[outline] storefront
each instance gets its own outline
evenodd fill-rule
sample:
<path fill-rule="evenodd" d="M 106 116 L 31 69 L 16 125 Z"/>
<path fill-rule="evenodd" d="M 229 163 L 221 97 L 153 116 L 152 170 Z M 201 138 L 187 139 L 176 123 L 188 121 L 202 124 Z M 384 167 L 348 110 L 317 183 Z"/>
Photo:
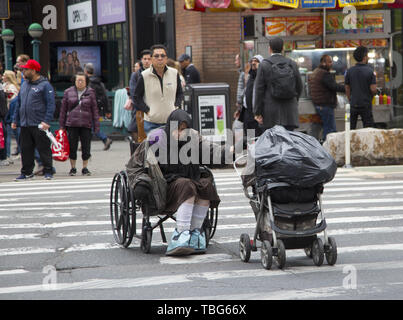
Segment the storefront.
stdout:
<path fill-rule="evenodd" d="M 117 42 L 118 46 L 118 70 L 110 70 L 107 72 L 118 72 L 119 76 L 118 89 L 128 85 L 131 72 L 129 25 L 128 4 L 126 0 L 88 0 L 84 1 L 78 0 L 68 0 L 66 3 L 68 39 L 70 41 L 112 40 Z"/>

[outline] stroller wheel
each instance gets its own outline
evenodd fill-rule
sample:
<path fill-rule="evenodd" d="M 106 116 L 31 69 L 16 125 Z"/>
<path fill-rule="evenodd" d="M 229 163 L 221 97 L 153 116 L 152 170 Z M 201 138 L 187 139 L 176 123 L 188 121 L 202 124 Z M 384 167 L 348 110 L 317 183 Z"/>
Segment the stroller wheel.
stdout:
<path fill-rule="evenodd" d="M 278 247 L 277 252 L 277 256 L 275 257 L 275 261 L 279 269 L 283 269 L 286 263 L 286 251 L 284 243 L 282 240 L 277 240 L 277 245 Z"/>
<path fill-rule="evenodd" d="M 248 234 L 242 234 L 240 238 L 239 244 L 240 256 L 241 260 L 244 262 L 248 262 L 250 258 L 251 252 L 251 247 L 250 238 Z"/>
<path fill-rule="evenodd" d="M 322 240 L 320 238 L 316 238 L 312 245 L 312 253 L 313 261 L 316 266 L 320 266 L 323 264 L 324 258 L 324 248 Z"/>
<path fill-rule="evenodd" d="M 306 255 L 308 258 L 312 258 L 312 247 L 306 247 L 305 249 L 304 247 L 304 251 Z"/>
<path fill-rule="evenodd" d="M 327 262 L 329 265 L 333 265 L 336 263 L 337 259 L 337 247 L 335 239 L 332 237 L 328 237 L 329 245 L 326 249 L 325 255 Z"/>
<path fill-rule="evenodd" d="M 272 265 L 272 247 L 269 241 L 265 240 L 262 242 L 261 253 L 261 261 L 262 265 L 266 270 L 270 270 Z"/>

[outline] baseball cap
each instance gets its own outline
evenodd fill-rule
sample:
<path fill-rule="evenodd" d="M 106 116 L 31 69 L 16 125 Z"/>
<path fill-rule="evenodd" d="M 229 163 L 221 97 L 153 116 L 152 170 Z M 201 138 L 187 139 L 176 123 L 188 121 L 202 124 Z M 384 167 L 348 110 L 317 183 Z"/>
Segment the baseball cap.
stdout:
<path fill-rule="evenodd" d="M 41 65 L 35 60 L 32 59 L 28 60 L 26 64 L 19 67 L 22 68 L 27 69 L 31 69 L 37 71 L 38 73 L 41 69 Z"/>
<path fill-rule="evenodd" d="M 186 61 L 184 60 L 189 60 L 191 59 L 189 55 L 187 54 L 183 54 L 179 57 L 178 61 L 181 62 Z"/>

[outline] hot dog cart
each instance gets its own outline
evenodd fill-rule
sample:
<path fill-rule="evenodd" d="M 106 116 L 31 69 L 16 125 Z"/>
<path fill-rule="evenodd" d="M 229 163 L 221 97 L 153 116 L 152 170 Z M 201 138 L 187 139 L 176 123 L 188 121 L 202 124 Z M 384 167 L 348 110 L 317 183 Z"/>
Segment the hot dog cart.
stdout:
<path fill-rule="evenodd" d="M 392 72 L 391 67 L 392 63 L 391 28 L 390 10 L 357 10 L 357 19 L 355 25 L 351 25 L 346 29 L 345 21 L 346 15 L 340 11 L 332 10 L 325 10 L 309 11 L 301 9 L 294 10 L 282 10 L 254 15 L 255 34 L 254 39 L 244 39 L 244 54 L 251 55 L 251 41 L 257 54 L 267 57 L 270 37 L 281 37 L 284 41 L 284 49 L 285 55 L 294 60 L 298 64 L 304 86 L 303 92 L 299 102 L 299 110 L 300 130 L 318 137 L 321 126 L 320 119 L 317 115 L 309 94 L 308 81 L 310 73 L 320 64 L 320 59 L 323 54 L 329 54 L 333 59 L 333 72 L 337 82 L 344 83 L 344 75 L 347 69 L 356 64 L 352 53 L 360 44 L 369 48 L 369 63 L 374 69 L 376 75 L 378 91 L 383 95 L 391 96 L 390 83 Z M 381 126 L 386 126 L 392 116 L 392 108 L 387 105 L 381 104 L 373 106 L 374 121 Z M 340 108 L 336 109 L 336 123 L 338 132 L 344 130 L 344 105 L 340 105 Z"/>

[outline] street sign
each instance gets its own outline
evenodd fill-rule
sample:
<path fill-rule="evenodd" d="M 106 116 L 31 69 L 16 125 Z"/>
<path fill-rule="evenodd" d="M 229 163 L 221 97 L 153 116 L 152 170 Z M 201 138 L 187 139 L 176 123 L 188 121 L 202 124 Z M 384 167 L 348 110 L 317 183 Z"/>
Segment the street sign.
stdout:
<path fill-rule="evenodd" d="M 0 0 L 0 19 L 9 19 L 10 17 L 9 0 Z"/>

